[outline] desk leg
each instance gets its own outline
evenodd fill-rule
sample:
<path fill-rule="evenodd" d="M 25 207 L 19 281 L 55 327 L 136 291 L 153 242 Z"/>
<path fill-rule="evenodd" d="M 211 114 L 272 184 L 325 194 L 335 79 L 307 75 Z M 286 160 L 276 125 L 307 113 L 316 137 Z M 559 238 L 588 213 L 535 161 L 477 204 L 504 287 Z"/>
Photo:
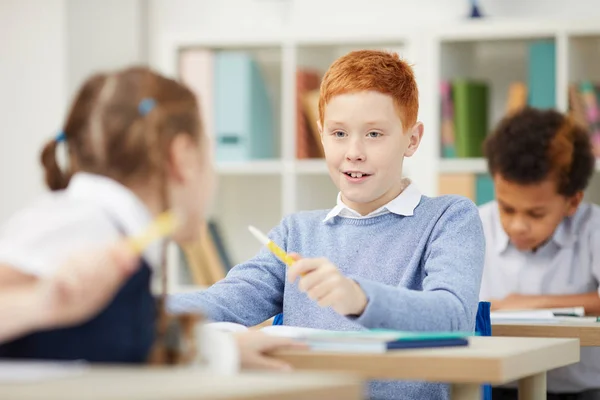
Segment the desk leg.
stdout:
<path fill-rule="evenodd" d="M 518 385 L 518 396 L 519 400 L 539 400 L 546 399 L 547 384 L 546 379 L 546 372 L 542 373 L 525 378 L 519 380 Z"/>
<path fill-rule="evenodd" d="M 482 392 L 481 385 L 479 384 L 453 384 L 451 387 L 451 400 L 480 400 Z"/>

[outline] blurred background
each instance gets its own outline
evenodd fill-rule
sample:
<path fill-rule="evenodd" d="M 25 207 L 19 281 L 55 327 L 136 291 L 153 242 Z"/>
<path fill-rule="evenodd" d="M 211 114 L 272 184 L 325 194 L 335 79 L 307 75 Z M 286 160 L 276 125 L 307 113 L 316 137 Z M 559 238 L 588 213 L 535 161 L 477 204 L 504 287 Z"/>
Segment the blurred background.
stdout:
<path fill-rule="evenodd" d="M 329 180 L 314 127 L 316 92 L 324 70 L 338 57 L 353 49 L 372 48 L 395 50 L 414 65 L 420 89 L 420 119 L 425 123 L 425 137 L 417 155 L 406 161 L 406 173 L 426 195 L 461 193 L 479 204 L 493 199 L 493 190 L 481 152 L 481 140 L 506 112 L 526 104 L 572 112 L 591 127 L 591 134 L 598 140 L 600 121 L 597 105 L 600 79 L 600 2 L 596 0 L 481 0 L 478 5 L 482 18 L 471 18 L 471 1 L 461 0 L 0 0 L 0 222 L 45 190 L 38 156 L 43 143 L 59 131 L 75 90 L 91 72 L 145 63 L 165 74 L 185 81 L 199 95 L 207 131 L 214 137 L 219 184 L 218 199 L 210 215 L 209 233 L 194 256 L 207 270 L 190 269 L 180 282 L 204 285 L 219 279 L 233 264 L 253 255 L 259 246 L 246 230 L 248 223 L 268 232 L 286 214 L 304 209 L 329 208 L 335 204 L 337 191 Z M 597 177 L 586 195 L 593 201 L 600 201 L 600 188 Z"/>

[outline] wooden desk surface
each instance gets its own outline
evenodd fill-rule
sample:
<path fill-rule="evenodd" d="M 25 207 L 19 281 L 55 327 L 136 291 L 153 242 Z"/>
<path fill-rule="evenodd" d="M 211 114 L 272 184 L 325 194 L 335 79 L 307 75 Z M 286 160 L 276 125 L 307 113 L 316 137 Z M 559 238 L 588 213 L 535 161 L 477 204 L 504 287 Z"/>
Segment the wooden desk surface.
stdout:
<path fill-rule="evenodd" d="M 254 400 L 258 399 L 275 400 L 296 400 L 303 399 L 318 400 L 343 399 L 359 400 L 363 395 L 363 386 L 358 378 L 335 374 L 283 373 L 246 373 L 234 376 L 221 376 L 210 374 L 198 369 L 133 368 L 113 367 L 92 367 L 80 376 L 58 378 L 41 382 L 20 384 L 12 383 L 0 384 L 0 398 L 15 400 L 33 399 L 56 400 L 86 399 L 93 400 L 184 400 L 200 399 L 205 400 Z"/>
<path fill-rule="evenodd" d="M 289 352 L 278 352 L 277 357 L 289 362 L 298 370 L 319 370 L 357 373 L 366 378 L 371 379 L 421 380 L 454 383 L 489 383 L 498 384 L 505 383 L 578 362 L 580 356 L 579 339 L 488 337 L 471 337 L 469 346 L 463 347 L 402 350 L 379 354 L 358 354 L 320 353 L 299 351 Z"/>
<path fill-rule="evenodd" d="M 581 346 L 600 346 L 600 323 L 590 322 L 579 322 L 575 323 L 569 322 L 560 322 L 549 324 L 527 323 L 515 322 L 492 323 L 492 335 L 503 337 L 518 337 L 573 338 L 579 338 Z"/>

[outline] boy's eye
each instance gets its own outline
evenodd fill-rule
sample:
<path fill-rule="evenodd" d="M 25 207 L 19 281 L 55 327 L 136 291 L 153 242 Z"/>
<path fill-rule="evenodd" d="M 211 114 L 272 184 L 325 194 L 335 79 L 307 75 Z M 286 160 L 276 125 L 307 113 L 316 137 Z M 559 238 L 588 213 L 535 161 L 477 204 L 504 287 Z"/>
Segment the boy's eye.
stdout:
<path fill-rule="evenodd" d="M 341 138 L 345 137 L 345 132 L 341 131 L 334 131 L 333 134 L 335 137 Z"/>
<path fill-rule="evenodd" d="M 372 138 L 376 138 L 381 136 L 381 134 L 382 133 L 373 131 L 368 133 L 368 136 Z"/>
<path fill-rule="evenodd" d="M 530 213 L 530 216 L 534 219 L 540 219 L 544 218 L 545 215 L 544 214 L 534 213 Z"/>

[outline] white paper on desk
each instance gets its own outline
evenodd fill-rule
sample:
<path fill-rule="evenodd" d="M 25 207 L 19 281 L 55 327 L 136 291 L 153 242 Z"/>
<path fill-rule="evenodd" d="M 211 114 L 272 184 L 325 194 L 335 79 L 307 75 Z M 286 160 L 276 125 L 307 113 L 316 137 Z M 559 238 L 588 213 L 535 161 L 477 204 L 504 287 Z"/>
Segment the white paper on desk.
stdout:
<path fill-rule="evenodd" d="M 312 328 L 298 327 L 283 325 L 269 325 L 258 329 L 264 333 L 273 336 L 292 338 L 301 338 L 309 334 L 327 332 L 326 330 Z M 240 324 L 228 322 L 213 322 L 205 324 L 207 328 L 232 333 L 248 331 L 248 328 Z"/>
<path fill-rule="evenodd" d="M 291 338 L 302 338 L 308 335 L 316 333 L 329 332 L 326 330 L 312 328 L 298 327 L 282 325 L 273 325 L 259 329 L 266 334 L 274 336 L 284 337 Z"/>
<path fill-rule="evenodd" d="M 28 383 L 83 375 L 89 368 L 88 364 L 82 361 L 62 362 L 28 361 L 0 361 L 0 384 L 19 383 Z"/>
<path fill-rule="evenodd" d="M 491 322 L 512 321 L 529 321 L 533 320 L 538 321 L 555 321 L 554 313 L 550 310 L 528 310 L 524 311 L 499 311 L 491 312 L 490 315 Z"/>

